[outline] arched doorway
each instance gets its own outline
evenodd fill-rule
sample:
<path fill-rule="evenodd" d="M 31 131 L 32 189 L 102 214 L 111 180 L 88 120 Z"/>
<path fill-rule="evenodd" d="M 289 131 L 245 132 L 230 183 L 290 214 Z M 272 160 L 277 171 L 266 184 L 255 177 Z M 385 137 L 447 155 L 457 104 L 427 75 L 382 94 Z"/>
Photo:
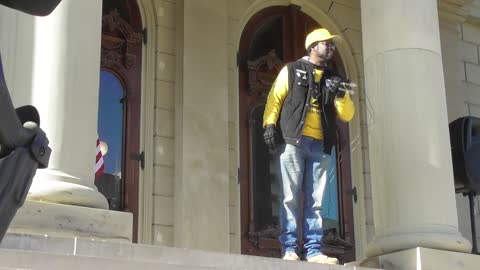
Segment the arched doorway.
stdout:
<path fill-rule="evenodd" d="M 99 106 L 98 129 L 98 135 L 103 147 L 105 167 L 104 173 L 96 177 L 95 183 L 99 190 L 107 198 L 111 210 L 125 211 L 133 213 L 133 242 L 137 241 L 139 201 L 139 171 L 143 164 L 143 155 L 140 150 L 141 84 L 142 50 L 142 23 L 139 8 L 136 0 L 103 0 L 102 40 Z M 105 154 L 105 146 L 109 148 Z"/>
<path fill-rule="evenodd" d="M 240 113 L 239 117 L 240 143 L 240 166 L 239 175 L 241 194 L 241 253 L 246 254 L 276 257 L 280 257 L 280 246 L 277 239 L 279 233 L 278 216 L 278 181 L 273 169 L 274 165 L 263 141 L 262 119 L 267 95 L 280 69 L 288 62 L 293 61 L 305 55 L 304 42 L 306 35 L 312 30 L 319 27 L 318 23 L 302 12 L 298 6 L 277 6 L 264 9 L 253 16 L 244 28 L 240 42 L 239 55 L 239 83 Z M 323 204 L 325 209 L 322 214 L 327 231 L 324 238 L 324 253 L 338 257 L 344 262 L 355 260 L 353 220 L 352 183 L 350 165 L 350 151 L 348 125 L 340 122 L 337 131 L 340 138 L 336 150 L 337 167 L 331 170 Z M 340 74 L 346 77 L 340 55 L 336 53 L 332 66 Z"/>

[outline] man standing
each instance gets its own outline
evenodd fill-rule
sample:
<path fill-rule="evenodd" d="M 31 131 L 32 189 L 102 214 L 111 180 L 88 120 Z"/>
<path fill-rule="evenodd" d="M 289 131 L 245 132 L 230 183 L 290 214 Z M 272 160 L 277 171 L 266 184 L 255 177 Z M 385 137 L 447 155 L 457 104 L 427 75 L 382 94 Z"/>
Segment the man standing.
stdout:
<path fill-rule="evenodd" d="M 336 129 L 336 121 L 337 115 L 342 121 L 349 122 L 354 116 L 354 105 L 350 98 L 349 93 L 340 89 L 341 79 L 337 76 L 327 67 L 335 51 L 334 36 L 325 29 L 316 29 L 306 37 L 305 45 L 307 56 L 286 65 L 280 72 L 269 93 L 265 110 L 263 125 L 265 129 L 264 139 L 270 151 L 276 155 L 281 180 L 280 213 L 281 234 L 279 238 L 282 249 L 282 258 L 286 260 L 299 260 L 297 242 L 299 238 L 297 225 L 299 192 L 303 189 L 304 194 L 303 241 L 303 254 L 309 262 L 333 264 L 338 264 L 338 259 L 329 257 L 321 253 L 321 239 L 323 235 L 323 229 L 321 213 L 322 208 L 321 203 L 327 179 L 328 169 L 336 164 L 331 164 L 331 155 L 337 140 Z"/>

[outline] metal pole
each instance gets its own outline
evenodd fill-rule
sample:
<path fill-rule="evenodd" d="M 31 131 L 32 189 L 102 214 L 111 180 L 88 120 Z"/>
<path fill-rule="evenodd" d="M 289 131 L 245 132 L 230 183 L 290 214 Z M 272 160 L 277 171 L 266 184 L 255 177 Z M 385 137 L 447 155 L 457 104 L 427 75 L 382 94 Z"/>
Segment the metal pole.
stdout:
<path fill-rule="evenodd" d="M 476 194 L 475 192 L 469 192 L 468 195 L 469 199 L 470 211 L 471 229 L 472 235 L 472 254 L 480 254 L 478 253 L 477 240 L 476 232 L 475 219 L 475 215 L 474 211 L 475 205 L 474 198 Z"/>

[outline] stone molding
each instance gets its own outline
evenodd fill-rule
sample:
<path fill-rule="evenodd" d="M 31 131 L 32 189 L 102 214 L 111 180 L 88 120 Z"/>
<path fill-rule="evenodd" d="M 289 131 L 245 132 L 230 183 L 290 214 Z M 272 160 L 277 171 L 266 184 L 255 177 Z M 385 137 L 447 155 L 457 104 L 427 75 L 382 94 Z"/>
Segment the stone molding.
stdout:
<path fill-rule="evenodd" d="M 153 165 L 154 157 L 155 103 L 155 89 L 158 87 L 155 79 L 156 54 L 157 40 L 157 30 L 155 26 L 155 10 L 151 1 L 143 0 L 139 0 L 138 3 L 140 11 L 146 27 L 147 35 L 149 38 L 147 43 L 143 45 L 142 76 L 142 104 L 141 146 L 145 151 L 145 155 L 146 165 L 144 170 L 140 170 L 139 175 L 139 198 L 140 196 L 138 223 L 138 241 L 143 244 L 152 244 L 153 226 L 153 214 L 154 203 L 152 193 L 154 186 L 154 167 Z"/>

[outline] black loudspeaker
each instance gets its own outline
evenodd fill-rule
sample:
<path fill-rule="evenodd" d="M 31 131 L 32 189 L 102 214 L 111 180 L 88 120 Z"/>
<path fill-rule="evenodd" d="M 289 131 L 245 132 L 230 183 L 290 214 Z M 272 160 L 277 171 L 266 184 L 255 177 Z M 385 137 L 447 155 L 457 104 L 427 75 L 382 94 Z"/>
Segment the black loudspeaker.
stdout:
<path fill-rule="evenodd" d="M 456 193 L 461 193 L 469 198 L 471 228 L 472 234 L 472 254 L 478 254 L 475 219 L 475 215 L 474 211 L 475 205 L 474 197 L 480 193 L 480 118 L 472 117 L 462 117 L 449 124 L 451 147 L 455 186 Z"/>
<path fill-rule="evenodd" d="M 463 117 L 454 121 L 449 125 L 452 156 L 454 174 L 455 186 L 456 192 L 468 193 L 471 192 L 480 193 L 480 118 L 472 117 Z"/>

